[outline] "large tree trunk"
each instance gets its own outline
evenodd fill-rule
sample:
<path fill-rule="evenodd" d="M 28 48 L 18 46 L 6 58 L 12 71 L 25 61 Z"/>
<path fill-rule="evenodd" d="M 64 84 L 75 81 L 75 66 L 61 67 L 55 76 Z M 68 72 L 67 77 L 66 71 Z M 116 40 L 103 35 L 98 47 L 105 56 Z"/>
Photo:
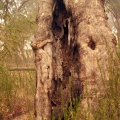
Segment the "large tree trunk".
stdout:
<path fill-rule="evenodd" d="M 109 79 L 108 74 L 108 66 L 109 60 L 113 52 L 115 45 L 114 46 L 115 39 L 110 31 L 107 26 L 106 17 L 104 11 L 104 4 L 102 0 L 63 0 L 65 1 L 59 0 L 54 1 L 52 0 L 39 0 L 38 26 L 37 32 L 35 36 L 35 40 L 31 43 L 35 53 L 36 69 L 37 67 L 36 90 L 35 102 L 36 118 L 37 120 L 41 120 L 43 119 L 47 120 L 51 119 L 51 110 L 56 119 L 60 116 L 63 116 L 63 109 L 69 105 L 71 101 L 75 98 L 79 99 L 81 96 L 83 109 L 88 109 L 88 101 L 90 106 L 94 105 L 96 104 L 95 100 L 95 96 L 103 93 L 104 88 L 103 86 L 104 82 L 102 80 L 104 79 L 105 83 Z"/>

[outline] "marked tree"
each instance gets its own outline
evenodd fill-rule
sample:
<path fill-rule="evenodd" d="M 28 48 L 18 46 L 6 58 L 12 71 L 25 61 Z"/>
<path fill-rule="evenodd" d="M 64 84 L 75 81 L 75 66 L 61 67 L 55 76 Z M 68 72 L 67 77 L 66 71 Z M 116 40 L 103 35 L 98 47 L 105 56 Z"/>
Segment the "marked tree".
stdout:
<path fill-rule="evenodd" d="M 107 84 L 107 80 L 109 79 L 108 71 L 108 67 L 109 61 L 113 55 L 116 43 L 115 39 L 107 25 L 107 18 L 105 14 L 104 7 L 104 0 L 43 0 L 39 0 L 39 9 L 37 18 L 38 28 L 34 39 L 31 44 L 35 54 L 36 74 L 36 84 L 35 107 L 35 115 L 37 120 L 43 120 L 41 119 L 50 120 L 53 114 L 54 118 L 63 117 L 63 108 L 69 106 L 70 102 L 77 98 L 82 100 L 81 102 L 83 109 L 90 108 L 90 113 L 92 110 L 92 106 L 97 107 L 96 102 L 96 96 L 98 97 L 104 93 L 104 84 Z"/>

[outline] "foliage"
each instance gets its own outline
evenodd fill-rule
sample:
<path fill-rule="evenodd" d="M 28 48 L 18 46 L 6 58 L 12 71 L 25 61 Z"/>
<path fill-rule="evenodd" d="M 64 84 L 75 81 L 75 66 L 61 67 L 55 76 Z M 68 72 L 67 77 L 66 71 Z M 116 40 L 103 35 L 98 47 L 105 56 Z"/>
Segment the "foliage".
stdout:
<path fill-rule="evenodd" d="M 28 54 L 26 54 L 26 50 L 24 49 L 26 41 L 30 41 L 30 36 L 34 34 L 36 27 L 36 23 L 35 19 L 37 12 L 37 2 L 34 0 L 1 0 L 0 3 L 0 119 L 4 120 L 5 119 L 11 119 L 26 112 L 33 111 L 33 98 L 34 94 L 35 82 L 34 84 L 35 74 L 34 69 L 30 69 L 27 67 L 34 67 L 33 65 L 31 66 L 31 60 L 33 63 L 33 58 L 28 56 Z M 21 69 L 20 67 L 22 66 L 26 68 L 27 69 Z M 11 69 L 11 68 L 15 68 L 16 69 Z"/>

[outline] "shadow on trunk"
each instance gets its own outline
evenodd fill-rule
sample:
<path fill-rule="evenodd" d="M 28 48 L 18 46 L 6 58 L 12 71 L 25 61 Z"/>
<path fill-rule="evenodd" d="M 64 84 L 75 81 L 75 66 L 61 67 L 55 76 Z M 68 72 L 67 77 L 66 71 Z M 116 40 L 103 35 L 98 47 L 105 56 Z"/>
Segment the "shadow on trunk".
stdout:
<path fill-rule="evenodd" d="M 52 99 L 52 107 L 53 117 L 54 115 L 56 119 L 57 118 L 60 116 L 63 116 L 63 112 L 65 107 L 69 106 L 72 101 L 76 98 L 80 98 L 82 88 L 79 76 L 80 65 L 79 58 L 80 60 L 79 50 L 80 46 L 77 43 L 75 34 L 76 32 L 76 30 L 74 22 L 72 18 L 72 13 L 71 13 L 67 11 L 63 2 L 64 1 L 58 0 L 54 8 L 53 16 L 52 31 L 54 36 L 53 53 L 53 65 L 54 75 L 53 79 L 54 83 Z"/>

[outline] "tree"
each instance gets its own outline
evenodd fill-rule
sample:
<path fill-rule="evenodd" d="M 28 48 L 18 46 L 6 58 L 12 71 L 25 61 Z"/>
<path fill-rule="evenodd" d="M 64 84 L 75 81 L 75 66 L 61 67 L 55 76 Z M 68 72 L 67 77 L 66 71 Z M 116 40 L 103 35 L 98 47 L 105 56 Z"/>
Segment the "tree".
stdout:
<path fill-rule="evenodd" d="M 36 119 L 41 120 L 43 119 L 48 120 L 52 118 L 52 114 L 57 118 L 63 115 L 62 107 L 67 107 L 71 101 L 75 99 L 80 97 L 82 99 L 81 103 L 84 110 L 90 107 L 90 112 L 93 105 L 97 107 L 95 99 L 95 95 L 99 96 L 104 94 L 104 84 L 107 84 L 107 80 L 109 79 L 108 70 L 108 65 L 111 58 L 114 54 L 115 44 L 116 46 L 116 40 L 107 26 L 106 16 L 104 10 L 104 0 L 88 0 L 84 1 L 74 0 L 69 1 L 67 0 L 39 0 L 39 9 L 37 18 L 38 28 L 34 40 L 31 44 L 33 49 L 35 53 L 35 60 L 37 73 L 36 78 L 36 84 L 35 107 Z"/>
<path fill-rule="evenodd" d="M 111 13 L 112 14 L 113 22 L 114 22 L 114 26 L 117 30 L 117 36 L 119 40 L 120 38 L 120 1 L 118 0 L 106 0 L 106 7 L 107 11 Z"/>

